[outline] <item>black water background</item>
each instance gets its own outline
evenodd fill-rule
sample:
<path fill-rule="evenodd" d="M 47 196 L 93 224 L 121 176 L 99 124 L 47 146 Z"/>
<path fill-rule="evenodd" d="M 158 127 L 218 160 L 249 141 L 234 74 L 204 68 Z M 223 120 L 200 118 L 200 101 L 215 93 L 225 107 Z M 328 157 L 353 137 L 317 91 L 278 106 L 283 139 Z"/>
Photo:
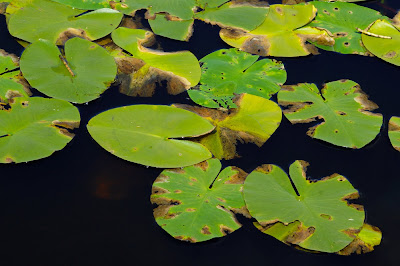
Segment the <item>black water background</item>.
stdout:
<path fill-rule="evenodd" d="M 383 243 L 372 253 L 359 256 L 344 257 L 335 255 L 304 253 L 261 233 L 253 227 L 250 220 L 239 218 L 245 226 L 226 237 L 198 244 L 191 244 L 173 239 L 155 223 L 149 199 L 153 182 L 161 170 L 145 167 L 124 161 L 111 155 L 92 140 L 85 127 L 90 118 L 101 112 L 114 107 L 140 103 L 156 104 L 191 103 L 186 93 L 175 96 L 168 95 L 161 87 L 153 98 L 134 98 L 119 94 L 116 88 L 111 88 L 98 99 L 86 105 L 78 105 L 82 118 L 81 126 L 76 132 L 76 136 L 66 148 L 48 158 L 24 164 L 0 166 L 0 239 L 3 244 L 0 253 L 0 264 L 6 265 L 236 265 L 398 265 L 400 212 L 400 187 L 399 170 L 400 154 L 391 147 L 387 134 L 387 122 L 392 115 L 400 116 L 400 91 L 399 80 L 400 68 L 384 62 L 376 58 L 340 54 L 321 51 L 322 55 L 299 58 L 281 58 L 288 72 L 288 84 L 311 82 L 320 86 L 324 83 L 344 78 L 351 79 L 359 83 L 364 91 L 380 106 L 379 110 L 384 116 L 384 125 L 378 138 L 361 150 L 345 149 L 314 140 L 305 135 L 309 125 L 292 125 L 284 118 L 280 127 L 260 149 L 253 144 L 239 145 L 241 158 L 223 162 L 224 166 L 235 165 L 249 172 L 264 163 L 276 164 L 286 170 L 293 161 L 300 159 L 310 162 L 308 174 L 311 178 L 319 178 L 337 172 L 347 177 L 361 195 L 360 202 L 365 206 L 368 223 L 378 226 L 383 232 Z M 157 37 L 165 51 L 188 49 L 200 59 L 207 54 L 221 48 L 230 48 L 218 38 L 218 27 L 196 22 L 194 35 L 187 44 Z M 0 49 L 20 55 L 23 49 L 7 33 L 4 16 L 0 19 Z M 367 4 L 392 18 L 393 12 L 378 5 L 378 0 Z M 400 9 L 399 1 L 385 1 L 390 8 Z M 35 90 L 35 95 L 42 95 Z"/>

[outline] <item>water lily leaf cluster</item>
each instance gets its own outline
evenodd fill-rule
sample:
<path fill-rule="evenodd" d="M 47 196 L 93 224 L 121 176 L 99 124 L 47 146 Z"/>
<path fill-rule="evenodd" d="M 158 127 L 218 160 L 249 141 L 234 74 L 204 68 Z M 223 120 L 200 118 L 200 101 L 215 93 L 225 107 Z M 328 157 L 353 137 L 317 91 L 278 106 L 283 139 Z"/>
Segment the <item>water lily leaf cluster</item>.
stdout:
<path fill-rule="evenodd" d="M 327 83 L 320 92 L 315 84 L 304 83 L 293 86 L 289 86 L 281 90 L 278 94 L 278 101 L 281 106 L 288 107 L 284 112 L 285 116 L 293 123 L 308 123 L 320 119 L 324 121 L 309 129 L 307 133 L 311 137 L 322 140 L 339 146 L 351 148 L 360 148 L 371 142 L 379 133 L 382 125 L 383 119 L 381 114 L 369 112 L 379 107 L 374 103 L 369 100 L 358 84 L 350 80 L 341 80 Z"/>
<path fill-rule="evenodd" d="M 217 237 L 221 237 L 240 228 L 241 224 L 237 220 L 234 213 L 243 212 L 245 208 L 245 203 L 242 195 L 243 183 L 246 175 L 242 170 L 235 167 L 226 167 L 221 172 L 221 164 L 219 160 L 215 159 L 211 159 L 199 164 L 179 169 L 164 170 L 161 174 L 155 181 L 152 188 L 151 203 L 158 205 L 154 210 L 154 216 L 158 224 L 171 235 L 178 239 L 193 242 L 205 241 Z"/>
<path fill-rule="evenodd" d="M 236 94 L 246 93 L 256 95 L 268 99 L 274 94 L 280 90 L 280 85 L 286 82 L 286 72 L 282 63 L 269 59 L 264 59 L 257 61 L 259 57 L 234 49 L 221 49 L 206 56 L 200 60 L 202 72 L 199 86 L 188 90 L 188 94 L 193 101 L 198 104 L 210 108 L 234 108 L 238 107 L 232 101 Z"/>
<path fill-rule="evenodd" d="M 400 151 L 400 117 L 393 116 L 390 120 L 389 123 L 389 132 L 388 132 L 391 143 L 396 150 Z"/>

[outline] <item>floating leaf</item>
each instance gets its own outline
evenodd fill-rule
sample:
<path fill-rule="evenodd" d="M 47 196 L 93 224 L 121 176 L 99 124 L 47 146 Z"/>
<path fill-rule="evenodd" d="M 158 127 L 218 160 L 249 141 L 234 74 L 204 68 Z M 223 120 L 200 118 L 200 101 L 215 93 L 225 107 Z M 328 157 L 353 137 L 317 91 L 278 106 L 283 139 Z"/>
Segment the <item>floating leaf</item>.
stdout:
<path fill-rule="evenodd" d="M 121 85 L 121 92 L 131 96 L 150 96 L 154 93 L 155 83 L 164 80 L 168 80 L 168 89 L 171 94 L 177 94 L 197 84 L 200 80 L 201 72 L 199 64 L 196 57 L 192 53 L 185 51 L 168 53 L 154 50 L 144 47 L 143 44 L 149 41 L 152 36 L 151 32 L 140 29 L 130 29 L 121 27 L 112 32 L 112 38 L 115 43 L 122 48 L 132 54 L 133 58 L 143 60 L 141 61 L 129 61 L 132 57 L 121 56 L 120 60 L 120 68 L 129 69 L 131 73 L 122 77 L 126 80 Z M 132 71 L 138 69 L 140 71 Z M 121 71 L 126 73 L 124 70 Z"/>
<path fill-rule="evenodd" d="M 226 27 L 240 29 L 249 31 L 253 30 L 261 24 L 265 19 L 268 12 L 268 8 L 255 6 L 248 4 L 236 4 L 232 2 L 229 2 L 219 7 L 211 8 L 207 8 L 203 11 L 194 14 L 194 18 L 199 19 L 212 24 L 216 24 L 222 27 Z"/>
<path fill-rule="evenodd" d="M 390 119 L 389 124 L 389 137 L 392 145 L 396 150 L 400 151 L 400 117 L 396 117 L 394 116 Z"/>
<path fill-rule="evenodd" d="M 337 253 L 343 255 L 349 255 L 353 253 L 359 254 L 371 252 L 373 251 L 375 246 L 379 245 L 381 243 L 382 235 L 380 229 L 374 226 L 368 224 L 364 224 L 359 233 L 356 234 L 356 238 L 347 246 L 342 250 Z"/>
<path fill-rule="evenodd" d="M 399 58 L 400 50 L 400 33 L 398 28 L 390 23 L 382 19 L 379 19 L 373 23 L 366 29 L 362 35 L 362 41 L 365 46 L 371 53 L 380 58 L 390 63 L 395 65 L 400 66 L 400 56 Z"/>
<path fill-rule="evenodd" d="M 98 98 L 103 91 L 113 82 L 116 75 L 117 69 L 114 59 L 108 54 L 106 50 L 94 43 L 80 38 L 74 38 L 67 41 L 64 48 L 65 56 L 61 54 L 57 46 L 46 40 L 40 40 L 32 44 L 26 49 L 22 55 L 20 64 L 22 73 L 32 86 L 48 96 L 77 103 L 84 103 Z"/>
<path fill-rule="evenodd" d="M 299 194 L 297 194 L 285 172 L 276 165 L 265 165 L 257 169 L 247 176 L 244 187 L 244 198 L 249 212 L 263 228 L 276 223 L 283 223 L 279 226 L 295 223 L 290 229 L 293 233 L 284 239 L 285 243 L 295 244 L 306 249 L 327 252 L 338 252 L 352 242 L 358 229 L 362 228 L 365 216 L 362 206 L 349 204 L 346 199 L 353 199 L 358 197 L 358 193 L 344 176 L 335 174 L 318 181 L 311 181 L 306 179 L 305 169 L 308 164 L 303 161 L 296 161 L 290 166 L 289 174 Z M 283 235 L 278 234 L 280 228 L 275 228 L 273 235 L 282 240 Z"/>
<path fill-rule="evenodd" d="M 176 20 L 170 19 L 169 15 L 158 14 L 154 16 L 154 19 L 149 19 L 148 21 L 150 26 L 154 33 L 158 35 L 177 40 L 188 41 L 191 36 L 193 31 L 193 27 L 194 19 L 184 20 Z"/>
<path fill-rule="evenodd" d="M 223 159 L 231 159 L 237 156 L 236 151 L 236 142 L 250 142 L 260 146 L 264 144 L 278 127 L 280 124 L 282 116 L 281 110 L 277 104 L 264 98 L 249 94 L 242 94 L 233 101 L 239 108 L 225 111 L 215 110 L 206 108 L 183 105 L 175 105 L 178 107 L 186 109 L 196 113 L 212 122 L 216 127 L 214 132 L 203 137 L 199 141 L 211 151 L 216 158 Z"/>
<path fill-rule="evenodd" d="M 333 35 L 335 39 L 335 44 L 332 46 L 325 46 L 316 44 L 316 46 L 322 49 L 330 51 L 334 51 L 345 54 L 369 54 L 368 52 L 362 43 L 361 38 L 361 33 L 356 29 L 358 28 L 365 29 L 373 22 L 378 19 L 383 17 L 380 13 L 375 10 L 354 4 L 341 2 L 337 2 L 333 3 L 327 2 L 314 1 L 310 3 L 318 9 L 318 13 L 314 20 L 308 26 L 321 28 L 329 30 Z"/>
<path fill-rule="evenodd" d="M 181 167 L 195 164 L 205 160 L 211 158 L 211 154 L 203 145 L 187 140 L 181 139 L 188 137 L 196 137 L 208 133 L 213 130 L 214 126 L 206 120 L 195 114 L 181 109 L 168 106 L 146 105 L 136 105 L 117 108 L 106 111 L 96 116 L 90 120 L 87 127 L 91 135 L 102 147 L 116 156 L 129 161 L 149 166 L 164 168 L 168 168 Z"/>
<path fill-rule="evenodd" d="M 2 105 L 8 104 L 10 100 L 16 97 L 27 97 L 31 94 L 26 83 L 20 74 L 18 60 L 16 56 L 8 54 L 4 50 L 0 49 L 0 109 L 2 109 Z"/>
<path fill-rule="evenodd" d="M 78 109 L 71 104 L 65 101 L 54 99 L 48 99 L 36 97 L 30 98 L 14 98 L 13 103 L 10 103 L 10 109 L 6 110 L 0 110 L 0 163 L 9 163 L 13 162 L 17 163 L 30 161 L 48 157 L 55 151 L 61 150 L 74 136 L 68 130 L 78 127 L 80 122 L 80 117 Z"/>
<path fill-rule="evenodd" d="M 11 35 L 26 41 L 31 42 L 41 39 L 45 39 L 51 42 L 59 45 L 63 44 L 66 40 L 72 36 L 79 36 L 91 40 L 95 40 L 105 36 L 113 31 L 119 24 L 123 16 L 120 12 L 110 9 L 101 9 L 88 13 L 84 10 L 79 10 L 48 0 L 31 0 L 28 4 L 11 15 L 9 19 L 8 26 Z"/>
<path fill-rule="evenodd" d="M 309 27 L 300 28 L 312 21 L 316 14 L 316 8 L 312 5 L 298 4 L 300 5 L 271 5 L 267 17 L 261 25 L 252 31 L 248 32 L 244 31 L 238 31 L 227 29 L 222 29 L 219 36 L 228 44 L 247 52 L 264 56 L 282 56 L 287 57 L 304 56 L 310 54 L 309 48 L 304 43 L 309 40 L 317 42 L 318 44 L 333 45 L 334 41 L 325 30 Z"/>
<path fill-rule="evenodd" d="M 286 80 L 286 72 L 282 63 L 269 59 L 264 59 L 256 62 L 259 57 L 233 49 L 221 49 L 206 56 L 200 60 L 202 71 L 203 72 L 200 81 L 201 85 L 197 88 L 188 90 L 189 97 L 196 103 L 203 106 L 211 108 L 233 108 L 237 107 L 232 100 L 236 94 L 247 93 L 259 96 L 268 99 L 275 93 L 279 91 L 280 87 Z"/>
<path fill-rule="evenodd" d="M 238 229 L 242 226 L 235 218 L 234 212 L 245 213 L 245 205 L 241 191 L 246 175 L 243 171 L 235 167 L 227 167 L 220 172 L 221 168 L 221 163 L 216 159 L 211 159 L 203 163 L 181 169 L 164 170 L 154 183 L 151 198 L 152 203 L 159 205 L 154 210 L 154 216 L 158 224 L 171 235 L 178 239 L 193 242 L 199 242 L 208 240 L 217 237 L 221 237 Z"/>
<path fill-rule="evenodd" d="M 363 92 L 358 84 L 350 80 L 342 80 L 331 82 L 326 84 L 320 93 L 315 84 L 304 83 L 282 89 L 278 94 L 278 101 L 280 105 L 290 107 L 283 112 L 287 118 L 293 123 L 307 123 L 321 118 L 325 121 L 309 129 L 307 134 L 313 138 L 320 139 L 338 146 L 353 148 L 361 148 L 371 142 L 377 135 L 380 131 L 383 119 L 381 114 L 368 112 L 378 108 L 376 104 L 368 100 L 367 95 Z"/>

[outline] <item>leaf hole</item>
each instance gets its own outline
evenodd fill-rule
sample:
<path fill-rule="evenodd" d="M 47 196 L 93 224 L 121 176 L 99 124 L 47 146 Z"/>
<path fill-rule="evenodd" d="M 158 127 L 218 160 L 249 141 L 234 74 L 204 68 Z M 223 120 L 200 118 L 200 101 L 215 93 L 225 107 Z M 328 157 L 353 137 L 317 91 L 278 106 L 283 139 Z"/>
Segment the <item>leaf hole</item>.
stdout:
<path fill-rule="evenodd" d="M 339 133 L 339 130 L 335 129 L 337 130 L 334 130 L 334 133 Z"/>
<path fill-rule="evenodd" d="M 339 9 L 340 8 L 336 7 L 332 9 L 335 11 L 339 11 Z"/>

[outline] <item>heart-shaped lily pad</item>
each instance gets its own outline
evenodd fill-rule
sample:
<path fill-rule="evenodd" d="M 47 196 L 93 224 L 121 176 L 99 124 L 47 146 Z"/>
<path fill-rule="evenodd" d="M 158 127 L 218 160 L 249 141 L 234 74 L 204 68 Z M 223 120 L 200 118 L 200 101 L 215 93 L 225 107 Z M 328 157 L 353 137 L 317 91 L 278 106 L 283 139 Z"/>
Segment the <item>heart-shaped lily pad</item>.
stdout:
<path fill-rule="evenodd" d="M 216 127 L 213 133 L 200 138 L 199 142 L 206 146 L 213 154 L 216 158 L 223 159 L 231 159 L 237 156 L 236 149 L 236 145 L 237 141 L 254 143 L 259 146 L 262 146 L 276 130 L 280 124 L 282 116 L 281 110 L 277 104 L 272 101 L 250 94 L 243 94 L 234 99 L 234 103 L 239 107 L 236 109 L 232 109 L 224 111 L 186 105 L 174 105 L 176 106 L 196 113 L 212 122 Z"/>
<path fill-rule="evenodd" d="M 10 103 L 10 109 L 6 110 L 0 110 L 0 163 L 7 163 L 16 162 L 14 163 L 26 162 L 43 158 L 50 156 L 54 151 L 61 150 L 75 136 L 67 130 L 79 127 L 80 117 L 78 109 L 71 104 L 65 101 L 54 99 L 48 99 L 37 97 L 23 98 L 19 97 L 14 99 L 13 103 Z"/>
<path fill-rule="evenodd" d="M 74 38 L 67 41 L 64 48 L 65 56 L 61 54 L 59 48 L 47 40 L 40 40 L 30 45 L 21 56 L 20 65 L 22 73 L 32 86 L 46 95 L 56 98 L 78 103 L 84 103 L 98 98 L 103 91 L 114 81 L 117 71 L 117 67 L 113 57 L 109 55 L 107 51 L 98 45 L 89 41 L 79 38 Z"/>
<path fill-rule="evenodd" d="M 304 83 L 284 88 L 278 93 L 278 101 L 280 105 L 290 107 L 284 111 L 285 116 L 293 123 L 308 123 L 314 121 L 318 118 L 325 121 L 309 129 L 307 133 L 311 137 L 325 141 L 339 146 L 351 148 L 361 148 L 371 142 L 377 135 L 380 131 L 383 120 L 382 115 L 369 112 L 379 107 L 375 103 L 371 102 L 358 84 L 350 80 L 342 80 L 327 83 L 320 92 L 315 84 Z"/>
<path fill-rule="evenodd" d="M 191 99 L 196 103 L 203 106 L 211 108 L 233 108 L 237 107 L 232 100 L 237 94 L 246 93 L 256 95 L 268 99 L 275 93 L 279 91 L 280 87 L 286 80 L 286 72 L 282 63 L 269 59 L 265 59 L 257 61 L 259 57 L 234 49 L 221 49 L 206 56 L 200 60 L 202 71 L 202 75 L 200 81 L 201 85 L 197 88 L 189 89 L 188 93 Z"/>
<path fill-rule="evenodd" d="M 105 36 L 113 31 L 119 24 L 122 18 L 123 14 L 115 10 L 107 8 L 85 13 L 85 10 L 81 10 L 48 0 L 33 0 L 28 2 L 25 6 L 9 16 L 8 27 L 11 34 L 16 37 L 29 42 L 33 42 L 43 38 L 59 45 L 63 44 L 70 36 L 79 36 L 91 40 L 95 40 Z"/>
<path fill-rule="evenodd" d="M 92 137 L 105 149 L 114 155 L 129 161 L 149 166 L 164 168 L 168 168 L 181 167 L 195 164 L 205 160 L 211 158 L 211 153 L 202 145 L 182 138 L 195 137 L 208 133 L 214 129 L 213 125 L 201 117 L 191 112 L 177 108 L 168 106 L 146 105 L 133 105 L 112 109 L 104 112 L 96 116 L 89 121 L 87 127 Z"/>
<path fill-rule="evenodd" d="M 390 120 L 389 123 L 389 137 L 392 145 L 396 150 L 400 151 L 400 117 L 393 116 Z"/>
<path fill-rule="evenodd" d="M 221 237 L 238 229 L 242 226 L 235 218 L 234 212 L 246 213 L 245 206 L 242 193 L 243 185 L 246 175 L 243 171 L 235 167 L 227 167 L 221 171 L 221 163 L 216 159 L 212 159 L 197 165 L 191 166 L 180 169 L 164 170 L 154 183 L 151 198 L 152 203 L 159 205 L 154 210 L 154 215 L 158 224 L 171 235 L 178 239 L 193 242 L 205 241 L 217 237 Z"/>
<path fill-rule="evenodd" d="M 295 161 L 290 167 L 289 173 L 291 181 L 282 169 L 274 165 L 265 165 L 250 173 L 245 181 L 244 194 L 246 205 L 250 213 L 263 228 L 276 223 L 282 223 L 282 226 L 296 222 L 301 226 L 293 226 L 292 234 L 283 241 L 294 244 L 306 249 L 327 252 L 337 252 L 341 250 L 353 241 L 355 234 L 363 225 L 365 216 L 362 206 L 349 204 L 346 199 L 353 199 L 358 197 L 358 193 L 344 176 L 335 174 L 318 181 L 311 181 L 306 179 L 305 169 L 308 164 L 303 161 Z M 297 193 L 292 185 L 291 180 L 296 188 Z"/>

